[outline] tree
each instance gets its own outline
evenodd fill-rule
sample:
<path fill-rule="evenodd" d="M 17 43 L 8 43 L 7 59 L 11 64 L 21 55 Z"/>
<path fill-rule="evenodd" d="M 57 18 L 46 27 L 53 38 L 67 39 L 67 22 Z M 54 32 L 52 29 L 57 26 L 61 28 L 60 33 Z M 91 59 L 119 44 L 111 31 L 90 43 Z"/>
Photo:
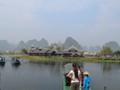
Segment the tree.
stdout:
<path fill-rule="evenodd" d="M 58 45 L 57 50 L 60 52 L 64 50 L 64 47 L 62 43 L 60 42 L 58 42 L 57 45 Z"/>
<path fill-rule="evenodd" d="M 120 50 L 119 50 L 113 53 L 115 54 L 113 55 L 120 56 Z"/>
<path fill-rule="evenodd" d="M 63 51 L 64 48 L 62 43 L 58 42 L 59 43 L 54 43 L 49 46 L 49 49 L 55 49 L 59 51 L 59 52 Z"/>
<path fill-rule="evenodd" d="M 104 45 L 102 51 L 101 49 L 101 54 L 105 56 L 108 55 L 112 55 L 112 51 L 110 47 L 105 47 Z"/>
<path fill-rule="evenodd" d="M 25 48 L 21 50 L 23 54 L 28 54 L 27 48 L 26 50 Z"/>

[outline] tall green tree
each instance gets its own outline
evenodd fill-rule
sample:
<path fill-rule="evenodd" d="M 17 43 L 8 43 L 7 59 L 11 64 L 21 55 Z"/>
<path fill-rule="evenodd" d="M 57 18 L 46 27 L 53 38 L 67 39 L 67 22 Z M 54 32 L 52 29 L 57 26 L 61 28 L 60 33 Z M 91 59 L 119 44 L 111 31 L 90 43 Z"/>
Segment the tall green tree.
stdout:
<path fill-rule="evenodd" d="M 23 54 L 28 54 L 28 50 L 24 48 L 24 49 L 21 50 Z"/>

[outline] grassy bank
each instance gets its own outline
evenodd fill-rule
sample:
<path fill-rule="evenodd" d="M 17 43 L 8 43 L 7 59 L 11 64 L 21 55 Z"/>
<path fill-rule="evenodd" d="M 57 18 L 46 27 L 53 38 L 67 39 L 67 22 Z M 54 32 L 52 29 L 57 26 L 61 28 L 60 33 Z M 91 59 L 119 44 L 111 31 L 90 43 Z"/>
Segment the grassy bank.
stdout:
<path fill-rule="evenodd" d="M 50 57 L 52 58 L 47 57 L 33 56 L 13 56 L 11 57 L 15 57 L 23 59 L 35 60 L 40 61 L 66 61 L 75 62 L 73 61 L 78 62 L 120 62 L 120 60 L 107 60 L 92 58 L 70 58 L 56 57 Z"/>

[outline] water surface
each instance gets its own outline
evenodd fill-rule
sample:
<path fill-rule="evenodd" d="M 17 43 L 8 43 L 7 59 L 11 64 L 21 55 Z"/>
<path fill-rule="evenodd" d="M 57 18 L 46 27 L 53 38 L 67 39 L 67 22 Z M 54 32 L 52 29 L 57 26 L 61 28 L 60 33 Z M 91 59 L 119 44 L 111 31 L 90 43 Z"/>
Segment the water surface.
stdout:
<path fill-rule="evenodd" d="M 13 66 L 10 61 L 10 58 L 8 58 L 7 57 L 5 66 L 0 66 L 0 86 L 1 90 L 62 90 L 62 86 L 63 70 L 64 63 L 62 62 L 35 62 L 27 60 L 21 60 L 21 65 L 19 66 Z M 120 73 L 120 63 L 77 63 L 81 65 L 83 71 L 87 71 L 86 70 L 90 72 L 90 76 L 92 81 L 91 86 L 92 90 L 104 90 L 106 87 L 106 90 L 119 90 L 120 86 L 120 77 L 119 79 Z"/>

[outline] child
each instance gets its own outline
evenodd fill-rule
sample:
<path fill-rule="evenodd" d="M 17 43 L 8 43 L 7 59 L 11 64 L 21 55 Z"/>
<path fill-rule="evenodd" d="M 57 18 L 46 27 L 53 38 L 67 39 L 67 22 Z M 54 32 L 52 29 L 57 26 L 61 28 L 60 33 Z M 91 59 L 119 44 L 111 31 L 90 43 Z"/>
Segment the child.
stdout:
<path fill-rule="evenodd" d="M 83 74 L 84 75 L 83 86 L 84 90 L 89 90 L 90 84 L 90 79 L 89 74 L 86 70 Z"/>

